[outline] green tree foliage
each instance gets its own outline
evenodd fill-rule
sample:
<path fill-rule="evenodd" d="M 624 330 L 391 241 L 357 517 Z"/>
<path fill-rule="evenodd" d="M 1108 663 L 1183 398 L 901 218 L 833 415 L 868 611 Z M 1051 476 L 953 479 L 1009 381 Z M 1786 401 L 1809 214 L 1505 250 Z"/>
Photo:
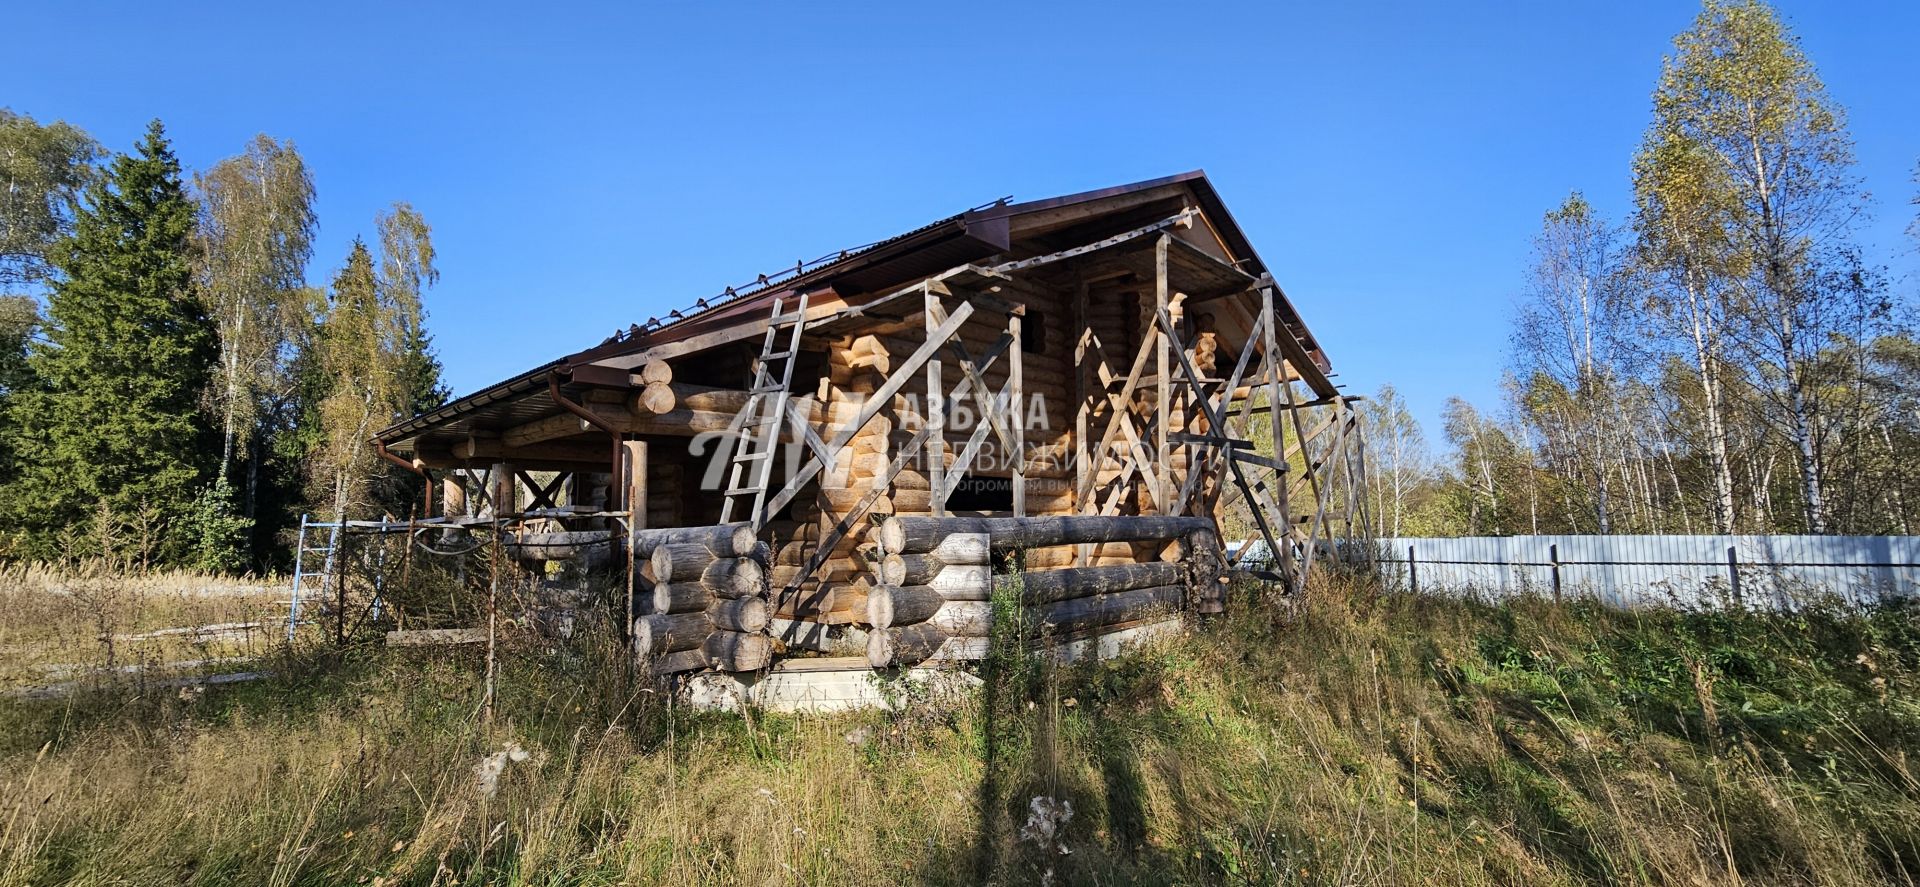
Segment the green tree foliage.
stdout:
<path fill-rule="evenodd" d="M 37 331 L 40 321 L 39 308 L 32 298 L 24 296 L 0 296 L 0 478 L 13 477 L 15 472 L 13 455 L 15 428 L 11 404 L 14 394 L 34 386 L 35 378 L 27 358 L 29 345 Z"/>
<path fill-rule="evenodd" d="M 287 389 L 287 368 L 293 356 L 295 336 L 306 319 L 305 273 L 317 221 L 313 206 L 315 190 L 312 178 L 294 145 L 258 135 L 241 155 L 223 160 L 195 178 L 199 200 L 197 273 L 221 342 L 218 384 L 211 390 L 222 425 L 222 472 L 231 470 L 237 448 L 247 445 L 274 399 Z"/>
<path fill-rule="evenodd" d="M 362 241 L 356 240 L 345 265 L 333 282 L 325 317 L 316 330 L 306 365 L 316 431 L 310 463 L 315 500 L 330 502 L 332 514 L 349 518 L 376 513 L 405 513 L 409 498 L 419 487 L 392 476 L 388 464 L 378 458 L 369 440 L 374 432 L 396 420 L 440 403 L 445 394 L 424 326 L 423 291 L 437 281 L 430 227 L 412 207 L 400 202 L 377 220 L 381 248 L 378 260 Z"/>
<path fill-rule="evenodd" d="M 1891 309 L 1852 258 L 1847 236 L 1864 199 L 1851 172 L 1853 153 L 1840 108 L 1829 98 L 1810 61 L 1771 8 L 1755 0 L 1709 0 L 1692 28 L 1678 36 L 1654 95 L 1655 118 L 1641 164 L 1656 214 L 1684 215 L 1694 234 L 1682 245 L 1656 237 L 1661 254 L 1676 246 L 1683 262 L 1721 279 L 1709 288 L 1720 295 L 1720 332 L 1756 393 L 1763 420 L 1789 442 L 1801 483 L 1799 504 L 1806 529 L 1823 533 L 1828 524 L 1825 453 L 1831 432 L 1819 391 L 1829 382 L 1812 373 L 1823 365 L 1816 357 L 1836 334 L 1865 339 L 1875 333 Z"/>
<path fill-rule="evenodd" d="M 31 117 L 0 108 L 0 294 L 19 292 L 44 280 L 49 271 L 48 253 L 53 244 L 71 230 L 73 198 L 90 178 L 100 148 L 85 132 L 64 122 L 40 125 Z"/>
<path fill-rule="evenodd" d="M 1367 431 L 1368 463 L 1367 491 L 1373 519 L 1380 534 L 1390 536 L 1415 535 L 1426 532 L 1424 514 L 1433 496 L 1433 469 L 1424 434 L 1403 399 L 1391 385 L 1383 385 L 1373 397 L 1360 403 Z"/>
<path fill-rule="evenodd" d="M 1458 458 L 1444 474 L 1459 532 L 1909 532 L 1920 415 L 1911 405 L 1915 338 L 1895 324 L 1900 311 L 1882 274 L 1862 260 L 1850 234 L 1864 201 L 1851 172 L 1852 147 L 1840 109 L 1826 94 L 1809 60 L 1773 10 L 1757 0 L 1708 0 L 1691 28 L 1678 36 L 1655 88 L 1653 121 L 1633 161 L 1635 210 L 1627 239 L 1576 194 L 1545 217 L 1515 327 L 1505 423 L 1493 423 L 1465 405 L 1450 406 L 1446 428 Z"/>
<path fill-rule="evenodd" d="M 143 564 L 184 562 L 199 543 L 191 534 L 190 508 L 213 478 L 209 431 L 199 407 L 213 370 L 218 340 L 193 285 L 191 249 L 194 210 L 182 187 L 180 168 L 157 120 L 131 155 L 115 156 L 105 177 L 89 186 L 70 234 L 51 250 L 56 279 L 49 299 L 44 343 L 36 343 L 29 361 L 41 385 L 16 395 L 19 471 L 0 502 L 24 552 L 39 555 L 106 553 L 108 531 L 77 539 L 75 530 L 100 517 L 138 520 L 133 558 Z"/>

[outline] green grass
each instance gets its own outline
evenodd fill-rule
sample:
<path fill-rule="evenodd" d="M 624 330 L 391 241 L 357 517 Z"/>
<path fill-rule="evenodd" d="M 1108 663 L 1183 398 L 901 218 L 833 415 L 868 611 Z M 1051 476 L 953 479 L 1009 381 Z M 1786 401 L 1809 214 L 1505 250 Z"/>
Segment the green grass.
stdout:
<path fill-rule="evenodd" d="M 1794 615 L 1629 613 L 1528 599 L 1497 607 L 1326 587 L 1303 606 L 1272 603 L 1245 589 L 1225 619 L 1116 661 L 1064 666 L 1010 651 L 981 664 L 985 687 L 962 703 L 914 700 L 897 711 L 818 717 L 698 713 L 674 706 L 620 674 L 618 651 L 604 639 L 562 649 L 522 638 L 508 645 L 492 724 L 480 720 L 477 652 L 313 651 L 277 660 L 273 680 L 188 694 L 103 689 L 61 702 L 0 701 L 0 884 L 234 884 L 997 883 L 1206 884 L 1913 883 L 1919 876 L 1920 629 L 1910 608 L 1857 613 L 1816 606 Z M 1074 810 L 1052 846 L 1020 838 L 1033 797 L 1063 798 Z M 488 795 L 476 786 L 475 766 L 513 743 L 524 749 Z"/>

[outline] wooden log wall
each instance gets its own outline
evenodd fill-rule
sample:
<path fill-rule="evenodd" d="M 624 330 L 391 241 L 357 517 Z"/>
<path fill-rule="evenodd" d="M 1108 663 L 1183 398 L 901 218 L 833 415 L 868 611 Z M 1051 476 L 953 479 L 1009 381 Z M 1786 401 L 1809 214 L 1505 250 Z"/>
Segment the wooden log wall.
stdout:
<path fill-rule="evenodd" d="M 1021 575 L 1020 605 L 1029 609 L 1052 636 L 1110 629 L 1191 604 L 1198 612 L 1219 612 L 1224 599 L 1224 570 L 1212 521 L 1206 518 L 1137 516 L 1045 516 L 1025 518 L 942 518 L 901 515 L 882 523 L 874 535 L 881 554 L 879 580 L 867 601 L 868 660 L 875 667 L 985 657 L 993 619 L 991 556 L 996 551 L 1020 550 L 1029 546 L 1121 546 L 1160 550 L 1171 559 L 1058 569 L 1038 569 L 1030 560 Z"/>
<path fill-rule="evenodd" d="M 1028 480 L 1024 490 L 1028 514 L 1067 514 L 1073 511 L 1070 475 L 1073 357 L 1070 338 L 1061 331 L 1068 318 L 1065 300 L 1050 290 L 1023 289 L 1018 293 L 1003 292 L 996 295 L 1028 307 L 1025 334 L 1044 344 L 1039 351 L 1022 352 L 1024 408 L 1013 420 L 1023 424 L 1024 454 L 1007 453 L 991 433 L 968 471 L 979 476 L 1009 477 L 1015 458 L 1023 458 Z M 988 420 L 982 408 L 1008 381 L 1012 361 L 1005 352 L 980 375 L 992 392 L 971 391 L 956 401 L 949 398 L 941 437 L 946 443 L 942 469 L 952 467 L 975 430 Z M 917 380 L 895 396 L 886 413 L 892 424 L 884 453 L 889 459 L 909 443 L 926 419 L 930 399 L 924 382 Z M 928 513 L 931 506 L 929 467 L 922 452 L 886 491 L 887 512 L 903 514 Z M 998 311 L 978 310 L 960 326 L 956 337 L 976 361 L 983 361 L 1007 330 L 1007 315 Z M 926 341 L 922 330 L 912 328 L 859 338 L 851 352 L 884 353 L 886 365 L 901 364 Z M 849 361 L 847 366 L 831 366 L 833 387 L 852 398 L 871 391 L 882 379 Z M 942 393 L 951 392 L 967 375 L 962 363 L 949 347 L 939 353 Z M 859 454 L 852 465 L 855 478 L 871 477 L 886 468 L 887 461 Z M 956 292 L 945 305 L 950 311 L 965 292 Z"/>
<path fill-rule="evenodd" d="M 644 609 L 633 625 L 634 655 L 657 675 L 707 667 L 734 672 L 757 670 L 771 664 L 775 646 L 767 632 L 772 615 L 767 583 L 768 548 L 758 543 L 749 523 L 637 531 L 630 536 L 635 559 L 646 559 Z"/>
<path fill-rule="evenodd" d="M 968 641 L 988 638 L 992 624 L 990 545 L 984 534 L 953 534 L 918 552 L 901 552 L 915 555 L 922 571 L 914 576 L 925 581 L 915 584 L 883 584 L 873 587 L 868 597 L 866 623 L 871 626 L 867 647 L 868 662 L 874 667 L 909 665 L 935 658 L 972 658 L 968 656 L 941 656 L 941 650 L 953 639 L 961 639 L 955 650 L 983 650 L 985 645 Z M 925 573 L 932 564 L 939 568 Z"/>

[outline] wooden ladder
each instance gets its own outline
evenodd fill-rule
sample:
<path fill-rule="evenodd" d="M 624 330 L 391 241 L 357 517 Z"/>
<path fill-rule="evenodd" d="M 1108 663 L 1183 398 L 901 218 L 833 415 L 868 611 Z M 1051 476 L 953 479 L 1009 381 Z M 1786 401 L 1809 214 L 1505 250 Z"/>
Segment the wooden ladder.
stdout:
<path fill-rule="evenodd" d="M 778 297 L 774 302 L 760 355 L 754 365 L 754 379 L 747 402 L 739 416 L 740 437 L 732 458 L 732 468 L 723 501 L 721 524 L 735 522 L 735 504 L 751 498 L 750 510 L 745 516 L 756 532 L 765 528 L 770 516 L 764 513 L 774 454 L 777 450 L 781 427 L 786 421 L 793 372 L 805 326 L 808 296 L 802 293 L 793 312 L 782 313 L 788 300 Z M 776 351 L 781 330 L 792 330 L 784 350 Z M 777 379 L 770 368 L 777 362 L 780 368 Z"/>

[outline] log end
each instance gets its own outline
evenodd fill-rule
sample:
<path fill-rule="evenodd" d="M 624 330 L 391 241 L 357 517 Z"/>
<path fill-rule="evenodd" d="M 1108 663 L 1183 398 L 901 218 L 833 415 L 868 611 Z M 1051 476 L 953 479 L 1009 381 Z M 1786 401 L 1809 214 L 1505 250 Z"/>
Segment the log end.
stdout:
<path fill-rule="evenodd" d="M 635 398 L 635 404 L 641 412 L 658 415 L 672 411 L 677 403 L 677 398 L 670 384 L 665 382 L 652 382 L 647 384 Z"/>
<path fill-rule="evenodd" d="M 766 558 L 766 552 L 761 552 L 761 546 L 750 524 L 743 523 L 734 528 L 731 539 L 731 546 L 733 554 L 740 557 L 757 557 L 763 562 Z"/>
<path fill-rule="evenodd" d="M 870 666 L 874 668 L 884 668 L 893 665 L 894 649 L 892 641 L 888 632 L 884 630 L 875 630 L 868 634 L 866 649 L 866 655 Z"/>

